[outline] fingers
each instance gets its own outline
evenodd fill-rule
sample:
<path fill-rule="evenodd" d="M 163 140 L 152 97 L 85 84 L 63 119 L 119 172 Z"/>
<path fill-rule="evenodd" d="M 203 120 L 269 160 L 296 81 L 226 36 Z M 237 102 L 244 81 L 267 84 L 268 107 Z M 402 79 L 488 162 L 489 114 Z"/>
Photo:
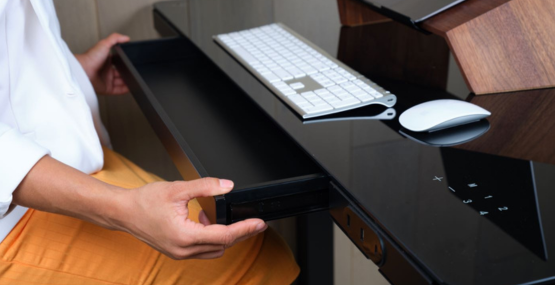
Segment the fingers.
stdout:
<path fill-rule="evenodd" d="M 113 84 L 112 89 L 110 93 L 112 95 L 120 95 L 125 94 L 129 92 L 129 90 L 127 86 L 121 78 L 115 78 L 112 84 Z"/>
<path fill-rule="evenodd" d="M 185 182 L 176 182 L 172 185 L 173 189 L 178 192 L 175 197 L 179 199 L 183 199 L 190 200 L 197 197 L 206 197 L 219 195 L 227 193 L 232 189 L 234 185 L 232 181 L 224 179 L 210 178 L 204 178 Z"/>
<path fill-rule="evenodd" d="M 120 95 L 125 94 L 129 92 L 129 90 L 127 86 L 121 77 L 120 73 L 113 66 L 109 66 L 106 73 L 105 77 L 104 82 L 106 86 L 105 91 L 104 89 L 103 94 L 110 95 Z"/>
<path fill-rule="evenodd" d="M 196 255 L 191 256 L 190 258 L 193 259 L 212 259 L 219 258 L 223 256 L 225 252 L 225 250 L 219 250 L 221 251 L 208 252 Z"/>
<path fill-rule="evenodd" d="M 196 244 L 205 244 L 222 245 L 226 248 L 230 247 L 238 242 L 249 238 L 267 229 L 267 225 L 261 219 L 249 219 L 228 226 L 220 225 L 212 225 L 206 226 L 199 230 L 194 235 Z"/>
<path fill-rule="evenodd" d="M 198 219 L 200 223 L 201 223 L 205 226 L 207 226 L 211 224 L 211 223 L 203 209 L 199 213 Z"/>
<path fill-rule="evenodd" d="M 225 248 L 221 245 L 196 245 L 180 249 L 178 254 L 171 256 L 175 259 L 186 259 L 199 258 L 199 256 L 205 257 L 203 259 L 211 258 L 215 258 L 220 257 L 215 253 L 220 253 L 223 255 Z"/>
<path fill-rule="evenodd" d="M 130 40 L 129 36 L 124 35 L 117 33 L 113 33 L 102 41 L 102 42 L 110 48 L 115 45 L 118 44 L 127 42 Z"/>
<path fill-rule="evenodd" d="M 127 94 L 129 91 L 128 87 L 124 85 L 120 86 L 115 86 L 110 94 L 113 95 L 120 95 Z"/>
<path fill-rule="evenodd" d="M 92 52 L 92 55 L 95 56 L 107 57 L 112 47 L 117 44 L 127 42 L 131 39 L 127 36 L 116 33 L 114 33 L 109 36 L 108 37 L 103 39 L 90 49 L 89 52 Z"/>

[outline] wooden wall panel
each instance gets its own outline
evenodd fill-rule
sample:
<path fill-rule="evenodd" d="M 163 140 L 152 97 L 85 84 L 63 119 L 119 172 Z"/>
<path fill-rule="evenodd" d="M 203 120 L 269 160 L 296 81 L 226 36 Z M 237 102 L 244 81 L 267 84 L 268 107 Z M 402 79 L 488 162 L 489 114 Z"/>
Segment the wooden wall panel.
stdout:
<path fill-rule="evenodd" d="M 458 146 L 458 148 L 473 151 L 550 164 L 555 164 L 555 131 L 555 88 L 529 91 L 513 92 L 501 95 L 475 96 L 469 97 L 469 101 L 492 112 L 488 120 L 493 127 L 479 139 Z"/>
<path fill-rule="evenodd" d="M 96 4 L 95 0 L 84 0 L 80 1 L 70 0 L 54 0 L 54 2 L 62 30 L 62 36 L 70 48 L 75 53 L 82 53 L 87 50 L 99 40 L 99 34 L 96 9 Z"/>
<path fill-rule="evenodd" d="M 154 38 L 158 37 L 153 27 L 151 14 L 153 1 L 118 1 L 84 0 L 80 1 L 70 0 L 54 0 L 62 30 L 63 37 L 72 51 L 76 53 L 82 53 L 106 36 L 114 32 L 119 32 L 130 35 L 133 40 Z M 109 132 L 114 149 L 140 166 L 166 179 L 173 180 L 181 178 L 171 160 L 137 105 L 131 94 L 114 97 L 99 96 L 100 111 L 103 121 Z"/>
<path fill-rule="evenodd" d="M 445 36 L 446 32 L 451 30 L 498 7 L 512 0 L 466 0 L 466 1 L 433 17 L 425 21 L 422 25 L 424 29 L 439 35 Z"/>
<path fill-rule="evenodd" d="M 350 26 L 354 26 L 361 25 L 391 21 L 390 19 L 368 8 L 368 5 L 364 4 L 357 0 L 337 0 L 338 9 L 342 25 Z"/>
<path fill-rule="evenodd" d="M 116 1 L 110 0 L 96 0 L 98 7 L 98 13 L 100 36 L 105 37 L 114 32 L 122 33 L 130 36 L 133 41 L 150 39 L 158 37 L 153 25 L 152 14 L 152 5 L 160 0 L 120 0 Z"/>
<path fill-rule="evenodd" d="M 461 68 L 471 90 L 478 94 L 482 94 L 541 88 L 555 87 L 555 39 L 552 35 L 555 31 L 555 1 L 533 0 L 513 0 L 483 15 L 447 32 L 446 37 Z"/>
<path fill-rule="evenodd" d="M 461 70 L 469 89 L 477 94 L 485 94 L 555 87 L 555 56 L 553 52 L 555 45 L 555 39 L 552 35 L 555 31 L 555 1 L 537 0 L 468 0 L 423 22 L 422 28 L 445 38 L 449 45 Z M 376 22 L 370 18 L 362 16 L 372 11 L 353 0 L 337 0 L 339 7 L 343 8 L 342 15 L 342 23 L 347 25 Z"/>

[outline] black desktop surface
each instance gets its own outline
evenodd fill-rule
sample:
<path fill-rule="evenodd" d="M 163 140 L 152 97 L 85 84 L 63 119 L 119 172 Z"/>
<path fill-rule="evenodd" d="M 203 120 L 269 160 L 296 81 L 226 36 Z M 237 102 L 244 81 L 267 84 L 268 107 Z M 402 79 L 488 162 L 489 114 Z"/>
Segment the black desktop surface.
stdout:
<path fill-rule="evenodd" d="M 214 35 L 250 28 L 274 22 L 273 14 L 265 12 L 268 7 L 267 1 L 211 1 L 193 0 L 185 2 L 163 2 L 155 5 L 156 12 L 171 22 L 180 33 L 190 39 L 211 59 L 259 106 L 260 110 L 245 110 L 245 122 L 270 119 L 284 131 L 284 138 L 299 146 L 330 178 L 340 188 L 342 193 L 373 221 L 435 282 L 449 284 L 536 284 L 549 283 L 555 280 L 555 166 L 551 159 L 539 159 L 526 149 L 513 152 L 512 157 L 496 155 L 507 145 L 499 140 L 501 133 L 504 140 L 513 140 L 512 148 L 529 147 L 525 130 L 519 131 L 510 128 L 531 119 L 526 114 L 516 113 L 519 124 L 507 124 L 496 119 L 496 111 L 492 110 L 490 130 L 468 144 L 441 148 L 421 144 L 404 136 L 397 120 L 334 120 L 311 123 L 305 122 L 212 41 Z M 454 97 L 444 91 L 426 88 L 381 78 L 371 78 L 398 96 L 398 103 L 394 108 L 398 116 L 410 106 L 432 99 Z M 315 43 L 334 41 L 338 45 L 338 40 L 318 31 L 323 22 L 306 21 L 299 33 Z M 545 130 L 545 135 L 534 138 L 547 154 L 552 154 L 554 138 Z M 372 106 L 343 116 L 371 116 L 383 112 L 383 108 Z M 532 96 L 524 92 L 492 96 L 527 101 Z M 500 146 L 494 151 L 469 151 L 465 146 Z M 338 19 L 318 19 L 326 22 L 325 27 L 335 26 L 337 30 L 329 35 L 337 35 L 340 28 Z M 243 100 L 227 101 L 225 108 L 241 109 Z M 555 102 L 542 96 L 546 113 L 555 107 Z M 252 132 L 252 140 L 267 139 L 263 133 Z M 167 104 L 179 109 L 178 101 L 168 98 Z M 191 112 L 202 111 L 203 102 L 199 102 L 198 110 L 192 106 L 187 107 Z M 225 114 L 214 114 L 214 120 L 225 120 Z M 249 155 L 247 148 L 238 155 Z M 190 17 L 185 22 L 181 16 L 186 14 Z M 281 22 L 294 29 L 285 19 Z M 199 138 L 198 147 L 202 149 L 202 142 Z M 471 94 L 467 100 L 474 100 Z M 250 9 L 242 9 L 248 4 Z"/>

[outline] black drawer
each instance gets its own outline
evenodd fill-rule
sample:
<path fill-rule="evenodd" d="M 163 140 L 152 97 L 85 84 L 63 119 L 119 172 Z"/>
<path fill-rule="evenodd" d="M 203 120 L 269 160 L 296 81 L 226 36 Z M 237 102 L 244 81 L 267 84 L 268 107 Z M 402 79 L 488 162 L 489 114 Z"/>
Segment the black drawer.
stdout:
<path fill-rule="evenodd" d="M 193 168 L 200 177 L 215 177 L 231 179 L 235 182 L 235 189 L 226 195 L 198 199 L 212 222 L 227 224 L 247 218 L 256 217 L 268 220 L 328 209 L 328 178 L 314 161 L 284 132 L 224 73 L 190 41 L 182 36 L 174 38 L 123 44 L 115 48 L 114 62 L 139 105 L 185 179 L 195 179 L 190 174 Z"/>

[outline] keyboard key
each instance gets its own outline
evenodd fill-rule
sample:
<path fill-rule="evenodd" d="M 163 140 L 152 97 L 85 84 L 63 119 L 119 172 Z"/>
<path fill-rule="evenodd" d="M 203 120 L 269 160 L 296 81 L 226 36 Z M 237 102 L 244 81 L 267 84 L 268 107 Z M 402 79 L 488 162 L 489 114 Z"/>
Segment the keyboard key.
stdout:
<path fill-rule="evenodd" d="M 314 92 L 308 91 L 310 92 L 307 92 L 301 93 L 301 96 L 305 98 L 305 99 L 310 101 L 314 99 L 319 98 Z"/>
<path fill-rule="evenodd" d="M 357 96 L 355 97 L 363 102 L 367 102 L 375 99 L 375 98 L 367 93 L 366 93 L 363 95 Z"/>
<path fill-rule="evenodd" d="M 315 106 L 329 105 L 325 102 L 325 101 L 318 97 L 314 99 L 309 101 L 309 102 Z"/>
<path fill-rule="evenodd" d="M 272 71 L 277 76 L 282 80 L 284 81 L 289 80 L 294 78 L 293 76 L 286 71 L 280 68 Z"/>
<path fill-rule="evenodd" d="M 308 104 L 312 105 L 302 96 L 297 94 L 298 95 L 293 95 L 288 97 L 291 101 L 298 105 L 304 104 Z"/>
<path fill-rule="evenodd" d="M 299 69 L 295 67 L 289 67 L 291 68 L 286 68 L 286 71 L 290 73 L 290 74 L 296 78 L 301 78 L 306 76 L 306 73 L 305 73 Z"/>
<path fill-rule="evenodd" d="M 359 96 L 366 95 L 366 94 L 370 95 L 361 89 L 357 89 L 359 90 L 356 90 L 349 93 L 356 97 Z"/>
<path fill-rule="evenodd" d="M 339 85 L 346 90 L 352 89 L 354 88 L 358 88 L 357 86 L 350 82 L 346 82 L 342 84 Z"/>
<path fill-rule="evenodd" d="M 335 98 L 339 98 L 337 97 L 333 94 L 331 93 L 327 93 L 329 94 L 320 95 L 321 98 L 327 101 L 328 99 Z"/>
<path fill-rule="evenodd" d="M 327 77 L 326 77 L 322 74 L 319 73 L 309 76 L 314 80 L 318 82 L 318 81 L 327 79 Z"/>
<path fill-rule="evenodd" d="M 333 79 L 336 84 L 340 84 L 348 81 L 346 78 L 342 77 L 341 78 Z"/>
<path fill-rule="evenodd" d="M 268 74 L 263 74 L 262 76 L 271 83 L 277 82 L 282 80 L 281 79 L 273 73 L 266 73 Z"/>
<path fill-rule="evenodd" d="M 334 96 L 333 97 L 325 98 L 323 99 L 327 102 L 332 106 L 337 102 L 338 102 L 342 101 L 338 98 Z"/>
<path fill-rule="evenodd" d="M 316 74 L 319 71 L 314 68 L 310 66 L 302 67 L 297 65 L 300 69 L 308 75 Z"/>
<path fill-rule="evenodd" d="M 322 88 L 323 89 L 319 89 L 314 91 L 317 95 L 322 96 L 329 94 L 331 93 L 327 90 Z"/>
<path fill-rule="evenodd" d="M 336 96 L 340 97 L 341 96 L 347 95 L 349 94 L 346 90 L 342 89 L 339 90 L 331 92 Z"/>
<path fill-rule="evenodd" d="M 346 88 L 344 89 L 346 90 L 350 93 L 356 92 L 363 91 L 363 90 L 356 86 L 352 87 Z"/>
<path fill-rule="evenodd" d="M 334 108 L 341 108 L 354 105 L 359 103 L 362 102 L 354 98 L 351 99 L 343 100 L 338 102 L 330 103 Z"/>
<path fill-rule="evenodd" d="M 326 65 L 318 61 L 318 62 L 310 64 L 314 67 L 314 68 L 321 72 L 324 71 L 331 69 Z"/>
<path fill-rule="evenodd" d="M 305 87 L 304 84 L 301 83 L 301 82 L 297 82 L 289 85 L 292 89 L 298 90 L 296 89 L 301 89 Z"/>
<path fill-rule="evenodd" d="M 373 97 L 378 98 L 384 97 L 382 96 L 384 95 L 376 91 L 370 93 Z"/>
<path fill-rule="evenodd" d="M 281 81 L 277 82 L 271 84 L 277 88 L 290 86 L 286 83 Z"/>
<path fill-rule="evenodd" d="M 286 96 L 291 96 L 289 95 L 297 94 L 296 91 L 289 87 L 281 87 L 283 88 L 278 88 L 279 91 Z"/>
<path fill-rule="evenodd" d="M 329 87 L 335 85 L 335 82 L 334 82 L 330 80 L 323 80 L 319 82 L 318 83 L 324 87 Z"/>
<path fill-rule="evenodd" d="M 335 94 L 339 99 L 344 100 L 356 98 L 354 96 L 348 93 L 343 93 L 338 95 L 336 94 Z"/>
<path fill-rule="evenodd" d="M 313 114 L 328 111 L 330 111 L 334 109 L 333 107 L 327 104 L 325 105 L 315 106 L 303 108 L 304 111 L 308 114 Z"/>

